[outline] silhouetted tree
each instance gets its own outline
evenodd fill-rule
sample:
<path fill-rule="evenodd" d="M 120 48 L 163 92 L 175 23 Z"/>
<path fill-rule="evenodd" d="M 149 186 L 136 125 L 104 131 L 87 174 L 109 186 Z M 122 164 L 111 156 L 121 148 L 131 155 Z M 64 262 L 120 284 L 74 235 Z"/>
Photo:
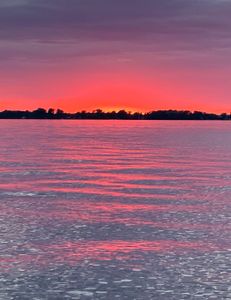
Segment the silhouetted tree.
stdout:
<path fill-rule="evenodd" d="M 33 111 L 32 110 L 31 116 L 36 119 L 45 119 L 47 116 L 46 110 L 43 108 L 39 108 L 37 109 Z"/>
<path fill-rule="evenodd" d="M 49 115 L 47 116 L 53 118 L 54 116 L 55 110 L 53 108 L 49 108 L 47 114 Z"/>
<path fill-rule="evenodd" d="M 69 113 L 65 113 L 62 109 L 57 109 L 56 114 L 53 108 L 51 108 L 47 111 L 43 108 L 39 108 L 31 112 L 29 111 L 13 111 L 7 110 L 0 112 L 0 118 L 3 119 L 119 119 L 142 120 L 231 120 L 231 115 L 225 113 L 218 115 L 211 113 L 202 112 L 198 111 L 192 112 L 185 110 L 186 111 L 168 110 L 163 110 L 153 111 L 143 114 L 138 112 L 132 113 L 124 110 L 108 112 L 104 112 L 100 109 L 95 110 L 92 112 L 81 111 L 73 114 Z"/>
<path fill-rule="evenodd" d="M 97 109 L 93 111 L 92 115 L 94 118 L 95 119 L 104 119 L 105 118 L 105 114 L 101 109 Z"/>
<path fill-rule="evenodd" d="M 117 115 L 118 119 L 126 119 L 128 115 L 128 114 L 125 110 L 121 110 L 117 112 Z"/>
<path fill-rule="evenodd" d="M 63 110 L 59 109 L 57 109 L 55 116 L 56 118 L 60 119 L 64 118 L 65 115 Z"/>

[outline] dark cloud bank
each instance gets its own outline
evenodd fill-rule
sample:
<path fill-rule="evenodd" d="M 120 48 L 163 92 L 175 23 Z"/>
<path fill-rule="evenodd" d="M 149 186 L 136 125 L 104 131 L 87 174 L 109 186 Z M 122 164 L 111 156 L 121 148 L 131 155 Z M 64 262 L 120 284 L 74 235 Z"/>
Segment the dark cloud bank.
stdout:
<path fill-rule="evenodd" d="M 53 51 L 57 48 L 57 54 L 64 57 L 69 55 L 76 56 L 104 54 L 111 51 L 121 51 L 128 52 L 140 51 L 152 53 L 159 52 L 189 51 L 190 55 L 204 51 L 228 51 L 231 47 L 231 17 L 231 1 L 211 0 L 108 0 L 6 0 L 0 2 L 0 60 L 11 59 L 21 55 L 33 60 L 46 57 L 51 58 Z"/>

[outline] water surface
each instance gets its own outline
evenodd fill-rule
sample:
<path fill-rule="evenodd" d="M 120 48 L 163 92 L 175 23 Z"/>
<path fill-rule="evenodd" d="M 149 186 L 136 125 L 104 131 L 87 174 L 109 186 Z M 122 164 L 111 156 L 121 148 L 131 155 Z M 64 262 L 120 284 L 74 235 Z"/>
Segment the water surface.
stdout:
<path fill-rule="evenodd" d="M 119 299 L 231 299 L 231 122 L 201 121 L 66 121 L 1 120 L 0 161 L 0 299 L 8 300 Z"/>

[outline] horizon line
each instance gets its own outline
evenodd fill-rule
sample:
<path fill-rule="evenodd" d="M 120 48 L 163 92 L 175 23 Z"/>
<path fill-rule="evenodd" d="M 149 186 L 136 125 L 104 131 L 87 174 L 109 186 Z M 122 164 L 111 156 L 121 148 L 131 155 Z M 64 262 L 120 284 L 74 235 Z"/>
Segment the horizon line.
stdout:
<path fill-rule="evenodd" d="M 57 113 L 57 111 L 60 111 L 65 114 L 70 114 L 85 113 L 89 113 L 91 114 L 99 112 L 107 114 L 108 113 L 118 113 L 122 111 L 127 112 L 125 113 L 133 115 L 135 114 L 139 114 L 144 115 L 149 114 L 153 112 L 184 112 L 193 113 L 197 112 L 206 114 L 210 114 L 217 115 L 217 116 L 225 114 L 227 115 L 231 115 L 231 109 L 230 112 L 223 112 L 219 113 L 210 111 L 194 109 L 181 109 L 171 108 L 163 109 L 165 108 L 158 109 L 154 109 L 143 111 L 129 109 L 123 108 L 107 110 L 108 109 L 104 110 L 103 108 L 98 108 L 90 110 L 83 109 L 70 112 L 71 111 L 65 111 L 59 107 L 55 108 L 51 107 L 47 108 L 42 107 L 38 107 L 34 109 L 12 109 L 8 108 L 2 109 L 1 108 L 0 113 L 6 112 L 29 112 L 31 113 L 39 110 L 43 110 L 47 112 L 48 114 L 49 110 L 53 111 L 53 113 Z"/>
<path fill-rule="evenodd" d="M 55 110 L 51 108 L 47 110 L 43 108 L 39 108 L 32 111 L 19 111 L 5 110 L 0 112 L 0 119 L 73 119 L 89 119 L 100 120 L 98 119 L 107 120 L 113 119 L 126 120 L 231 120 L 231 113 L 228 114 L 226 113 L 217 114 L 198 111 L 182 110 L 161 110 L 151 111 L 146 113 L 136 112 L 128 112 L 125 110 L 106 112 L 100 109 L 93 110 L 92 112 L 83 111 L 79 111 L 74 113 L 67 113 L 60 109 Z"/>

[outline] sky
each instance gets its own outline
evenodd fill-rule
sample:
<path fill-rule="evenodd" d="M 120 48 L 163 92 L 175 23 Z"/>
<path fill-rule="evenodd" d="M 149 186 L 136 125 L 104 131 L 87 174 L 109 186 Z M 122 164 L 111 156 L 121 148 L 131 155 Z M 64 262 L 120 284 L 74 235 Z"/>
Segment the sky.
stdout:
<path fill-rule="evenodd" d="M 0 0 L 0 109 L 35 109 L 39 107 L 50 108 L 59 108 L 71 112 L 96 109 L 113 110 L 126 109 L 132 111 L 149 111 L 159 109 L 184 109 L 217 112 L 231 112 L 231 0 Z"/>

